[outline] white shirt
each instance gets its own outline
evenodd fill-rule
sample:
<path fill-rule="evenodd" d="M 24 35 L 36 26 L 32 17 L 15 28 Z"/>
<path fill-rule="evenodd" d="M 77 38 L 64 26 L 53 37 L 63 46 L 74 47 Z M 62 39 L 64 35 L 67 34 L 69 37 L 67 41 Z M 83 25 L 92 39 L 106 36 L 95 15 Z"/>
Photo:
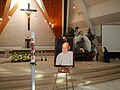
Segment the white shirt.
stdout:
<path fill-rule="evenodd" d="M 56 60 L 56 65 L 63 65 L 72 66 L 73 64 L 73 52 L 71 51 L 67 51 L 69 52 L 65 54 L 61 52 L 61 53 L 57 55 Z"/>

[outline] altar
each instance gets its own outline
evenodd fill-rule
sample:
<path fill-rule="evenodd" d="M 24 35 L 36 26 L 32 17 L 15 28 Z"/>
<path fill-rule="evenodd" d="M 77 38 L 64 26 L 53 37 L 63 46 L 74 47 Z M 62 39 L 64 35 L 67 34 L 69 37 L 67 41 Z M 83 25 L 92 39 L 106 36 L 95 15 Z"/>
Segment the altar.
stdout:
<path fill-rule="evenodd" d="M 0 47 L 0 53 L 2 56 L 3 54 L 5 59 L 10 58 L 16 61 L 18 60 L 19 61 L 26 61 L 24 60 L 30 61 L 31 48 L 17 47 Z M 46 54 L 46 56 L 50 55 L 54 55 L 55 50 L 55 46 L 35 46 L 36 57 L 37 56 L 41 57 L 41 52 L 44 57 L 45 57 Z"/>
<path fill-rule="evenodd" d="M 31 39 L 27 38 L 25 40 L 25 48 L 30 48 L 30 45 Z"/>

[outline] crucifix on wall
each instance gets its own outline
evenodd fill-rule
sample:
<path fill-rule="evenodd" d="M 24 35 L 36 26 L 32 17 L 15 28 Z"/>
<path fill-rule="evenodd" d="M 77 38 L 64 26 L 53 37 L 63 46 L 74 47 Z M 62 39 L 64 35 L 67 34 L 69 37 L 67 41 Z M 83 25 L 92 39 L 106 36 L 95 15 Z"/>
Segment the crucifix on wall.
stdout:
<path fill-rule="evenodd" d="M 34 9 L 30 9 L 30 3 L 28 3 L 28 9 L 21 9 L 21 11 L 25 11 L 27 15 L 28 21 L 28 30 L 30 30 L 30 16 L 31 12 L 36 12 L 38 11 Z"/>

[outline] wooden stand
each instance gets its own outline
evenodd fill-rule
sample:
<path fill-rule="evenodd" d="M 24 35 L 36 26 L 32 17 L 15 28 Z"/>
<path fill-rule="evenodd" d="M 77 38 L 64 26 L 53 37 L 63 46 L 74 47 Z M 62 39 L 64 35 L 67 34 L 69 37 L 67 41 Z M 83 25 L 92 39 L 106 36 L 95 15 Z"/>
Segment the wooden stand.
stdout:
<path fill-rule="evenodd" d="M 65 73 L 66 75 L 66 90 L 68 90 L 68 79 L 67 81 L 68 77 L 68 73 L 70 76 L 70 72 L 69 68 L 63 67 L 59 67 L 57 71 L 54 84 L 53 89 L 54 90 L 55 90 L 57 78 L 58 77 L 58 73 Z M 71 78 L 71 82 L 73 90 L 74 90 L 73 80 L 72 79 L 72 75 Z"/>

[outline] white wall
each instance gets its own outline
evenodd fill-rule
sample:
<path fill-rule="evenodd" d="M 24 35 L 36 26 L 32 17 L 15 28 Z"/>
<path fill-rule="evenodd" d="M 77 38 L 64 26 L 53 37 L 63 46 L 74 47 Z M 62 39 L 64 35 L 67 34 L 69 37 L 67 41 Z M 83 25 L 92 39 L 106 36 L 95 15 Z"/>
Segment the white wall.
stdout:
<path fill-rule="evenodd" d="M 109 52 L 120 52 L 120 39 L 119 41 L 120 37 L 120 25 L 102 25 L 102 41 L 103 47 L 106 47 L 107 48 Z"/>

